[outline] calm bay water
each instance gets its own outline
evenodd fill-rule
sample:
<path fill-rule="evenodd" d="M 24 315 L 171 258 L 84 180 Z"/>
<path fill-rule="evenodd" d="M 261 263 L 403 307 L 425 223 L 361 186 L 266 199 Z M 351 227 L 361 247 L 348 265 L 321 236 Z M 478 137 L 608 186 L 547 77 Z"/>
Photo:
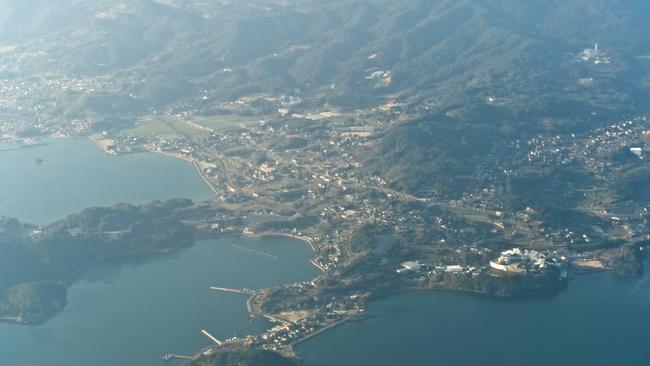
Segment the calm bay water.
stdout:
<path fill-rule="evenodd" d="M 68 291 L 68 306 L 58 315 L 43 325 L 28 326 L 0 323 L 0 365 L 21 366 L 68 366 L 75 365 L 116 366 L 123 365 L 154 366 L 166 364 L 161 359 L 164 353 L 193 354 L 210 343 L 199 331 L 206 329 L 219 338 L 261 332 L 270 325 L 265 321 L 249 322 L 243 295 L 210 291 L 209 286 L 260 288 L 314 278 L 318 272 L 308 261 L 311 251 L 305 243 L 285 238 L 225 238 L 220 240 L 201 242 L 172 255 L 141 258 L 103 263 L 90 269 Z M 180 160 L 149 154 L 114 156 L 103 154 L 90 141 L 82 139 L 51 140 L 49 145 L 11 151 L 0 151 L 0 214 L 17 217 L 28 222 L 47 223 L 89 206 L 110 205 L 119 201 L 133 203 L 176 197 L 187 197 L 197 200 L 208 198 L 211 193 L 190 164 Z M 241 246 L 272 254 L 275 258 L 243 250 Z M 42 164 L 35 163 L 39 157 L 44 160 Z"/>
<path fill-rule="evenodd" d="M 227 238 L 216 241 L 202 242 L 172 255 L 141 258 L 97 265 L 69 289 L 69 304 L 63 312 L 43 325 L 29 327 L 0 323 L 0 364 L 15 366 L 125 365 L 154 366 L 166 364 L 159 359 L 165 353 L 191 354 L 210 343 L 199 331 L 206 328 L 220 338 L 260 332 L 270 325 L 264 321 L 249 322 L 241 295 L 209 291 L 209 286 L 260 288 L 312 278 L 318 273 L 308 264 L 309 248 L 302 243 L 282 238 Z M 377 318 L 342 326 L 304 343 L 297 349 L 306 359 L 307 366 L 352 365 L 386 366 L 399 364 L 444 365 L 646 365 L 650 357 L 650 279 L 619 279 L 605 273 L 575 278 L 567 290 L 552 298 L 532 300 L 499 300 L 452 292 L 420 292 L 391 297 L 371 304 L 369 310 Z M 89 206 L 108 205 L 121 201 L 134 203 L 174 197 L 209 198 L 210 192 L 193 170 L 192 166 L 182 161 L 148 154 L 138 154 L 116 157 L 103 154 L 88 140 L 53 140 L 50 145 L 21 150 L 0 152 L 0 214 L 15 216 L 26 221 L 45 223 Z M 277 259 L 242 250 L 238 245 L 277 255 Z M 44 158 L 43 164 L 36 164 L 36 158 Z"/>
<path fill-rule="evenodd" d="M 134 259 L 126 262 L 104 263 L 93 268 L 68 290 L 68 305 L 64 311 L 43 325 L 27 326 L 0 323 L 0 364 L 15 366 L 59 366 L 82 365 L 105 366 L 154 366 L 166 364 L 160 359 L 166 353 L 193 354 L 211 343 L 200 331 L 205 328 L 220 339 L 265 331 L 269 325 L 266 321 L 249 321 L 243 295 L 210 291 L 209 286 L 260 288 L 314 278 L 317 272 L 307 261 L 312 251 L 303 242 L 282 238 L 269 238 L 255 239 L 231 237 L 198 243 L 173 255 Z M 275 255 L 277 259 L 243 250 L 237 246 L 250 248 Z"/>
<path fill-rule="evenodd" d="M 532 366 L 563 365 L 647 365 L 650 359 L 650 279 L 619 279 L 605 272 L 574 279 L 567 290 L 552 298 L 533 300 L 501 300 L 454 292 L 429 292 L 411 293 L 388 298 L 371 304 L 370 311 L 378 317 L 361 323 L 346 324 L 301 345 L 298 350 L 307 360 L 307 366 L 406 365 L 449 365 L 462 366 L 485 365 L 523 365 Z"/>
<path fill-rule="evenodd" d="M 107 206 L 118 202 L 143 203 L 158 199 L 162 200 L 177 197 L 183 197 L 200 201 L 211 197 L 211 190 L 200 178 L 191 164 L 181 160 L 147 153 L 116 156 L 105 154 L 88 139 L 49 139 L 47 145 L 8 151 L 0 151 L 0 214 L 16 217 L 22 221 L 43 224 L 62 218 L 66 215 L 91 206 Z M 37 163 L 38 158 L 43 159 L 42 163 Z"/>

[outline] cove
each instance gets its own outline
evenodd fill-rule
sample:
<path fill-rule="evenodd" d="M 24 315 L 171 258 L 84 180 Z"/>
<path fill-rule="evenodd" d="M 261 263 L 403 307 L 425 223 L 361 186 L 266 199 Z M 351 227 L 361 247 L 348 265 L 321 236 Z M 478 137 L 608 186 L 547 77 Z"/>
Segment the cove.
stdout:
<path fill-rule="evenodd" d="M 250 321 L 245 306 L 245 296 L 209 290 L 210 286 L 256 289 L 311 279 L 318 273 L 308 262 L 312 250 L 303 242 L 282 237 L 249 238 L 243 237 L 228 237 L 217 240 L 203 241 L 171 255 L 142 257 L 99 264 L 84 274 L 68 291 L 68 306 L 58 315 L 43 325 L 28 326 L 0 323 L 0 358 L 3 364 L 15 366 L 64 366 L 77 365 L 110 366 L 127 365 L 150 366 L 167 364 L 160 358 L 167 353 L 192 355 L 211 343 L 199 332 L 205 328 L 220 339 L 262 332 L 271 325 L 265 320 Z M 241 248 L 247 248 L 271 254 L 278 258 L 262 255 Z"/>
<path fill-rule="evenodd" d="M 237 335 L 263 332 L 270 324 L 263 320 L 250 322 L 245 307 L 245 297 L 238 294 L 214 292 L 210 286 L 257 289 L 311 279 L 319 273 L 309 263 L 311 251 L 304 242 L 278 237 L 252 238 L 227 237 L 198 243 L 169 255 L 144 256 L 99 263 L 88 270 L 68 289 L 68 304 L 63 311 L 44 324 L 33 326 L 0 323 L 0 364 L 15 366 L 62 366 L 79 365 L 110 366 L 127 365 L 150 366 L 167 364 L 160 359 L 165 353 L 194 354 L 211 342 L 199 332 L 204 329 L 223 339 Z M 134 204 L 177 197 L 186 197 L 198 201 L 210 198 L 212 193 L 191 164 L 181 160 L 149 153 L 142 153 L 117 156 L 104 154 L 88 139 L 47 139 L 45 145 L 22 148 L 8 144 L 0 147 L 0 215 L 12 216 L 26 222 L 45 224 L 91 206 L 104 206 L 122 202 Z M 267 257 L 241 248 L 247 248 L 271 254 Z"/>
<path fill-rule="evenodd" d="M 650 278 L 635 279 L 617 278 L 608 272 L 577 277 L 571 282 L 568 289 L 551 298 L 516 300 L 502 300 L 455 292 L 427 292 L 409 293 L 387 298 L 371 303 L 369 311 L 377 317 L 363 322 L 346 324 L 298 346 L 298 351 L 305 357 L 307 366 L 398 365 L 526 365 L 531 366 L 554 365 L 645 365 L 650 355 Z"/>
<path fill-rule="evenodd" d="M 60 219 L 67 215 L 92 206 L 106 206 L 121 202 L 135 204 L 178 197 L 189 198 L 195 201 L 205 200 L 212 196 L 211 190 L 202 180 L 192 165 L 182 160 L 150 153 L 127 154 L 118 156 L 105 154 L 91 140 L 79 138 L 59 139 L 50 138 L 46 140 L 44 145 L 19 149 L 4 149 L 0 145 L 0 214 L 15 217 L 24 222 L 44 224 Z"/>

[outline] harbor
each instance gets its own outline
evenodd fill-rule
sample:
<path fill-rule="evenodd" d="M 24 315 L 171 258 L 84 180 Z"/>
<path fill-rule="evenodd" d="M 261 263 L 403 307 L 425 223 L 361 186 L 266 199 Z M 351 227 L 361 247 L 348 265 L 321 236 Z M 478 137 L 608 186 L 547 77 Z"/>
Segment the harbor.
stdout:
<path fill-rule="evenodd" d="M 246 340 L 232 341 L 233 337 L 266 332 L 270 324 L 264 319 L 250 319 L 245 303 L 250 297 L 250 291 L 311 278 L 318 272 L 307 262 L 311 251 L 300 242 L 277 238 L 254 238 L 227 236 L 218 240 L 200 242 L 170 255 L 158 256 L 153 260 L 143 256 L 99 263 L 80 275 L 77 282 L 69 288 L 67 308 L 52 320 L 38 327 L 28 327 L 7 323 L 0 323 L 0 340 L 6 346 L 0 347 L 0 358 L 13 360 L 12 366 L 51 366 L 80 365 L 92 358 L 93 366 L 135 365 L 142 366 L 158 366 L 165 363 L 161 358 L 170 354 L 169 365 L 181 364 L 220 346 L 200 331 L 205 330 L 225 345 L 245 344 Z M 277 261 L 234 248 L 232 244 L 258 249 L 280 255 Z M 77 345 L 77 352 L 71 352 L 59 346 L 61 342 Z M 43 351 L 39 352 L 23 352 L 18 344 Z M 235 291 L 211 290 L 211 286 Z M 137 352 L 130 351 L 137 346 Z"/>
<path fill-rule="evenodd" d="M 4 139 L 0 140 L 0 152 L 22 150 L 22 149 L 31 148 L 48 145 L 49 143 L 40 139 L 26 138 L 11 138 L 9 139 Z"/>

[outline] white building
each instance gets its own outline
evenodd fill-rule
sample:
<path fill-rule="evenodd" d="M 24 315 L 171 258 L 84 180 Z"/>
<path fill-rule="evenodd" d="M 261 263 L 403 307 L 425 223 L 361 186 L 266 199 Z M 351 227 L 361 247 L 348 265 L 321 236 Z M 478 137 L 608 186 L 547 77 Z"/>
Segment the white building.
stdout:
<path fill-rule="evenodd" d="M 594 48 L 588 48 L 583 50 L 580 54 L 580 58 L 585 62 L 592 62 L 595 64 L 609 64 L 610 62 L 609 58 L 607 57 L 605 53 L 598 49 L 598 43 L 595 43 Z"/>
<path fill-rule="evenodd" d="M 644 159 L 645 155 L 645 154 L 642 148 L 636 147 L 632 147 L 631 149 L 630 147 L 630 152 L 636 156 L 640 159 Z"/>
<path fill-rule="evenodd" d="M 514 248 L 509 250 L 502 252 L 496 260 L 490 262 L 490 267 L 495 270 L 503 272 L 518 273 L 524 273 L 530 270 L 544 270 L 547 266 L 546 259 L 546 255 L 533 250 L 522 250 L 519 248 Z"/>
<path fill-rule="evenodd" d="M 447 265 L 445 269 L 445 272 L 452 273 L 459 273 L 463 271 L 463 267 L 460 265 Z"/>
<path fill-rule="evenodd" d="M 401 263 L 400 268 L 399 268 L 395 271 L 400 274 L 420 271 L 423 267 L 424 266 L 417 261 L 409 261 Z"/>

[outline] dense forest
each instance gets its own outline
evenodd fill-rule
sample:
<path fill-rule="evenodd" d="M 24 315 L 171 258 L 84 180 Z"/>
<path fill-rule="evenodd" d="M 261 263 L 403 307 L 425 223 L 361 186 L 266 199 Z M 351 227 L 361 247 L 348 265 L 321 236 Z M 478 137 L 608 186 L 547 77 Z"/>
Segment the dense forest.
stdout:
<path fill-rule="evenodd" d="M 298 366 L 303 363 L 296 358 L 291 358 L 285 357 L 275 352 L 259 349 L 254 347 L 244 348 L 235 347 L 231 349 L 226 348 L 217 353 L 212 354 L 208 356 L 203 356 L 187 365 L 190 366 L 256 366 L 260 365 L 269 366 Z"/>

